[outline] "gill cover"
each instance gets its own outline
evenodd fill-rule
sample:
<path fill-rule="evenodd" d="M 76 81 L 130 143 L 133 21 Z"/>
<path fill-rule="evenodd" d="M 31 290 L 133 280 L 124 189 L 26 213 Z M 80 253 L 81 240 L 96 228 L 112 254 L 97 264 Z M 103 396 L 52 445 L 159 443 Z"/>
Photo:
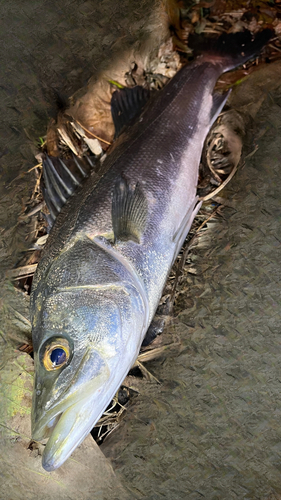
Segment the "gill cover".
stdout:
<path fill-rule="evenodd" d="M 49 438 L 44 455 L 43 464 L 48 471 L 61 465 L 90 431 L 118 389 L 139 352 L 140 345 L 146 328 L 148 315 L 139 283 L 129 267 L 118 261 L 113 253 L 85 237 L 79 240 L 57 258 L 51 265 L 43 280 L 39 281 L 31 299 L 37 303 L 33 316 L 33 340 L 34 344 L 35 380 L 32 411 L 32 434 L 34 439 L 39 440 Z M 100 266 L 93 267 L 93 262 L 100 262 Z"/>

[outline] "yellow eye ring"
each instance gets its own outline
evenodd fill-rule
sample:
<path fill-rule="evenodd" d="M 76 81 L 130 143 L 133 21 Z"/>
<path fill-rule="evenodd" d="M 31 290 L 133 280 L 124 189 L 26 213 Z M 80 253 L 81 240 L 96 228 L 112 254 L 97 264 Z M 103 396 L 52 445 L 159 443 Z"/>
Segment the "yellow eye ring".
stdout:
<path fill-rule="evenodd" d="M 44 366 L 47 371 L 51 371 L 56 370 L 61 368 L 68 362 L 70 355 L 70 349 L 68 341 L 65 339 L 60 339 L 52 342 L 46 346 L 42 361 Z"/>

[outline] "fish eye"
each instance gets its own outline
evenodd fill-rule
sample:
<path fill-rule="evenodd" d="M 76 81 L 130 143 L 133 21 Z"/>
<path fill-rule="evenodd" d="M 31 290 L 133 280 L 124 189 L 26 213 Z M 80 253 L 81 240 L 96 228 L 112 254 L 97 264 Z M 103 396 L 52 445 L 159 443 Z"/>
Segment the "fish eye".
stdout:
<path fill-rule="evenodd" d="M 44 366 L 46 370 L 51 371 L 59 369 L 66 365 L 69 360 L 70 356 L 70 347 L 68 341 L 65 339 L 56 339 L 48 343 L 45 347 L 42 360 Z"/>

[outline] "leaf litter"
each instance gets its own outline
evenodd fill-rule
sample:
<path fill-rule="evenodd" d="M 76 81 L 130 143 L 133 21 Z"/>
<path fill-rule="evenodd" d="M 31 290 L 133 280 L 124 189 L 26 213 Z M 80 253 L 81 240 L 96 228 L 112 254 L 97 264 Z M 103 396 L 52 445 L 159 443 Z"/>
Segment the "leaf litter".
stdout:
<path fill-rule="evenodd" d="M 146 65 L 141 58 L 124 71 L 124 64 L 115 65 L 110 75 L 102 74 L 99 80 L 90 81 L 86 90 L 79 92 L 69 99 L 69 107 L 58 114 L 57 119 L 51 121 L 45 137 L 40 137 L 41 151 L 57 157 L 69 158 L 73 154 L 79 157 L 91 154 L 98 156 L 106 152 L 113 140 L 114 132 L 110 109 L 111 96 L 116 87 L 142 85 L 154 91 L 164 86 L 186 60 L 192 57 L 192 52 L 188 47 L 188 35 L 192 33 L 217 36 L 223 32 L 231 33 L 245 28 L 255 33 L 262 28 L 269 25 L 274 28 L 277 35 L 260 56 L 240 69 L 222 76 L 216 85 L 219 90 L 224 91 L 234 86 L 238 86 L 254 71 L 261 66 L 280 58 L 281 43 L 277 36 L 281 33 L 281 4 L 272 5 L 267 2 L 229 2 L 221 0 L 197 3 L 169 1 L 167 11 L 174 34 L 160 46 L 157 56 L 151 54 Z M 134 367 L 92 432 L 93 437 L 100 444 L 118 425 L 125 412 L 128 405 L 138 395 L 138 390 L 132 389 L 141 386 L 131 382 L 138 367 L 138 377 L 144 378 L 153 383 L 160 383 L 158 379 L 145 368 L 144 363 L 164 354 L 171 346 L 161 344 L 161 333 L 166 325 L 173 322 L 173 307 L 179 295 L 183 293 L 182 278 L 189 254 L 210 220 L 220 216 L 227 201 L 217 195 L 233 177 L 239 166 L 245 134 L 243 116 L 231 108 L 222 113 L 212 128 L 206 140 L 202 155 L 198 188 L 198 194 L 205 202 L 192 227 L 190 232 L 172 269 L 156 313 L 156 323 L 160 318 L 161 327 L 157 328 L 152 324 L 157 334 L 152 334 L 152 343 L 143 347 Z M 35 183 L 31 198 L 24 208 L 21 218 L 34 218 L 33 243 L 15 268 L 7 271 L 7 278 L 12 279 L 16 287 L 28 295 L 32 284 L 32 278 L 48 235 L 45 217 L 47 212 L 41 191 L 42 179 L 42 165 L 38 154 L 39 163 L 30 169 L 27 174 L 33 175 Z M 17 345 L 19 351 L 32 354 L 32 346 L 30 342 Z M 11 407 L 22 394 L 20 390 L 16 397 L 12 394 L 10 399 Z M 191 274 L 196 274 L 196 265 L 188 269 Z"/>

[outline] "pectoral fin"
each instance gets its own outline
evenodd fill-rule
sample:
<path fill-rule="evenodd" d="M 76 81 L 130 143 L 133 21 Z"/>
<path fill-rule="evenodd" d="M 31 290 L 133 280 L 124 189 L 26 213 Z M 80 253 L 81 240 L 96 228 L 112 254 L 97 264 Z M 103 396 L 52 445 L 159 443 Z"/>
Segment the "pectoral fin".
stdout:
<path fill-rule="evenodd" d="M 146 225 L 148 206 L 147 200 L 139 184 L 129 183 L 124 177 L 115 184 L 112 200 L 112 222 L 115 241 L 125 241 L 132 240 L 139 244 Z"/>

